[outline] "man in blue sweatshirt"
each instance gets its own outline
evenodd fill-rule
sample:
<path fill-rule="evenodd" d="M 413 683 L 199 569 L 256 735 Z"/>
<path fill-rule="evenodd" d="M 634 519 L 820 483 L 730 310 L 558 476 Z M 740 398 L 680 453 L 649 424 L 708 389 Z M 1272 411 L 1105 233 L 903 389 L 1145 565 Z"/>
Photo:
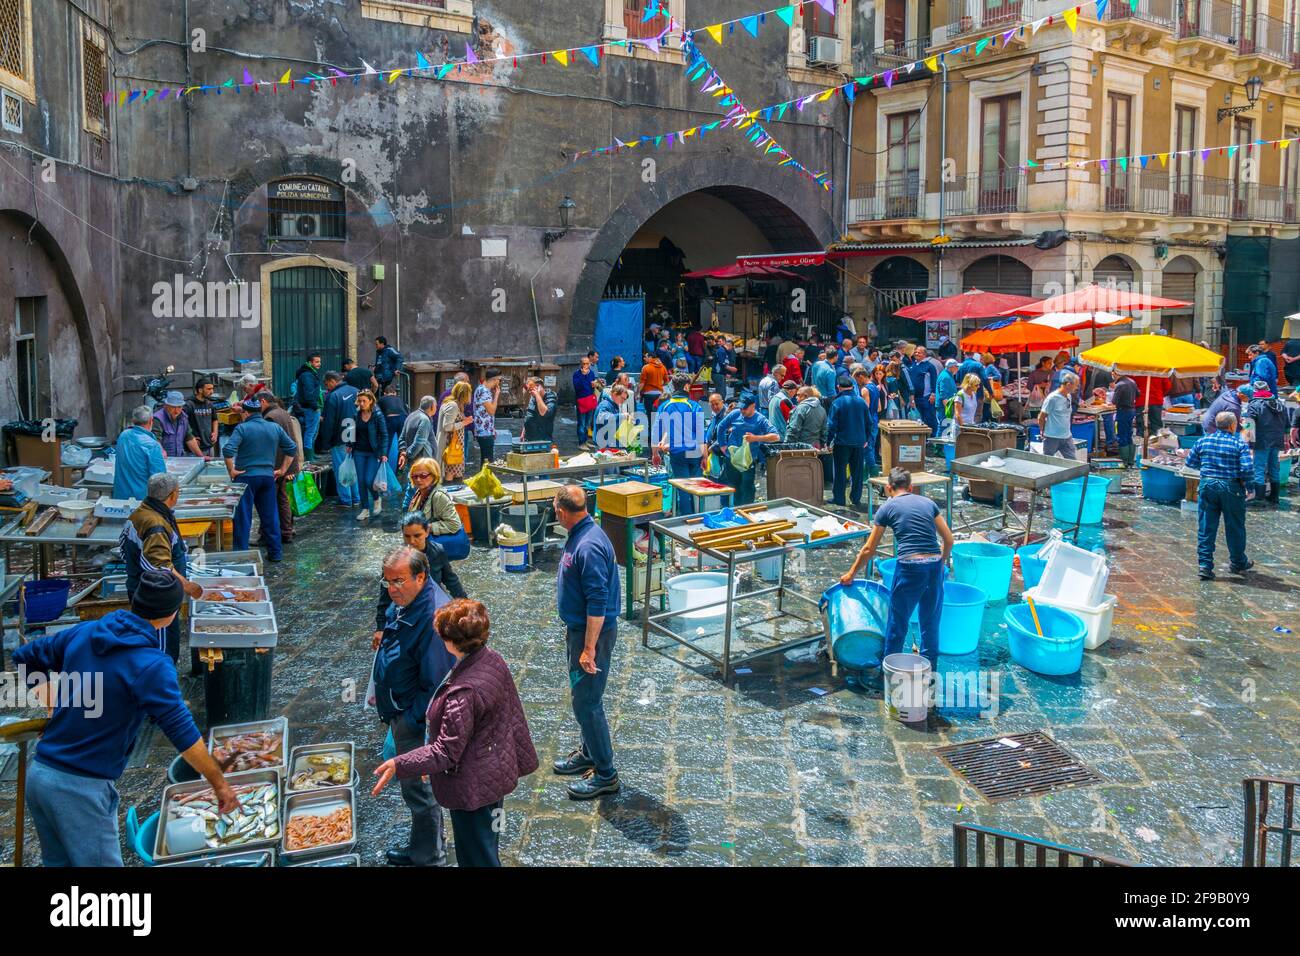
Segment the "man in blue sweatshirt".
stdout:
<path fill-rule="evenodd" d="M 122 866 L 115 781 L 122 775 L 145 717 L 153 720 L 190 765 L 212 784 L 222 812 L 235 810 L 237 798 L 210 754 L 180 693 L 173 661 L 167 656 L 160 635 L 177 615 L 184 594 L 180 579 L 171 570 L 142 571 L 129 611 L 122 609 L 19 647 L 12 658 L 29 686 L 44 685 L 53 717 L 38 743 L 26 787 L 27 801 L 39 836 L 44 866 Z"/>
<path fill-rule="evenodd" d="M 283 559 L 276 483 L 296 460 L 297 444 L 279 425 L 262 417 L 262 401 L 255 397 L 241 403 L 242 422 L 237 426 L 224 447 L 225 461 L 231 480 L 248 486 L 236 508 L 233 521 L 234 548 L 241 551 L 248 548 L 254 505 L 262 527 L 262 538 L 267 543 L 269 560 L 276 563 Z M 283 466 L 276 467 L 282 453 L 287 456 Z"/>
<path fill-rule="evenodd" d="M 328 371 L 323 378 L 327 394 L 314 447 L 318 453 L 330 452 L 337 494 L 341 503 L 348 507 L 360 505 L 359 487 L 346 487 L 338 484 L 337 479 L 340 469 L 347 456 L 347 447 L 354 435 L 357 416 L 356 400 L 358 389 L 345 381 L 337 371 Z"/>
<path fill-rule="evenodd" d="M 552 766 L 557 775 L 583 775 L 567 788 L 571 799 L 583 800 L 618 792 L 621 786 L 614 764 L 611 736 L 602 702 L 616 638 L 620 598 L 619 570 L 609 538 L 587 513 L 586 492 L 578 485 L 567 485 L 556 494 L 553 504 L 558 521 L 569 532 L 557 575 L 557 599 L 559 614 L 565 624 L 569 680 L 573 713 L 580 727 L 581 745 Z"/>
<path fill-rule="evenodd" d="M 869 408 L 849 377 L 845 376 L 839 379 L 837 385 L 838 393 L 832 404 L 828 421 L 828 439 L 832 445 L 834 471 L 832 504 L 845 506 L 845 473 L 846 467 L 851 477 L 850 500 L 855 511 L 862 508 L 865 449 L 869 433 Z"/>
<path fill-rule="evenodd" d="M 669 453 L 671 477 L 678 479 L 697 477 L 702 474 L 703 439 L 705 430 L 703 408 L 689 397 L 690 377 L 687 373 L 676 373 L 672 380 L 672 395 L 660 403 L 652 428 L 652 445 L 659 454 Z"/>
<path fill-rule="evenodd" d="M 392 602 L 384 612 L 384 627 L 375 633 L 371 646 L 376 652 L 372 673 L 376 709 L 381 720 L 388 726 L 394 750 L 386 756 L 398 756 L 425 745 L 426 710 L 435 691 L 455 664 L 443 641 L 437 637 L 433 624 L 434 614 L 450 599 L 431 583 L 426 556 L 412 548 L 402 547 L 388 553 L 382 569 L 383 583 Z M 435 800 L 429 783 L 420 777 L 401 781 L 401 794 L 412 816 L 409 844 L 391 848 L 387 854 L 388 864 L 396 866 L 446 866 L 442 812 Z"/>

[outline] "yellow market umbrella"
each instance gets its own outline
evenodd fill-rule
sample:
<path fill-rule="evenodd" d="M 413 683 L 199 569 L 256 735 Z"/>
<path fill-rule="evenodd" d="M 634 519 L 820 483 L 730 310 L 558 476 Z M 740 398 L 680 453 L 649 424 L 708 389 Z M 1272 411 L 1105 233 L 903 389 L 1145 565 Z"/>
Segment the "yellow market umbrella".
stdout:
<path fill-rule="evenodd" d="M 1281 333 L 1281 337 L 1285 339 L 1300 338 L 1300 312 L 1285 317 Z"/>
<path fill-rule="evenodd" d="M 1148 376 L 1147 399 L 1149 401 L 1149 377 L 1217 375 L 1224 362 L 1223 356 L 1193 343 L 1165 335 L 1153 334 L 1128 334 L 1079 354 L 1079 360 L 1085 365 L 1118 373 Z M 1143 453 L 1145 458 L 1149 445 L 1149 430 L 1144 430 Z"/>

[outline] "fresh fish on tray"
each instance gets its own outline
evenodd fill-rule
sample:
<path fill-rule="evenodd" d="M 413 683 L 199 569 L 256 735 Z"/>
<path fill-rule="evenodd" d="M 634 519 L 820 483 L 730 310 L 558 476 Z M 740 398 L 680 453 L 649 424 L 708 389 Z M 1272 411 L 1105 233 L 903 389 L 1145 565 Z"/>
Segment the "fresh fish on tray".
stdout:
<path fill-rule="evenodd" d="M 211 789 L 200 790 L 177 798 L 169 810 L 175 819 L 198 818 L 204 822 L 205 844 L 210 849 L 235 847 L 252 841 L 277 838 L 280 832 L 280 813 L 278 789 L 273 783 L 236 787 L 234 791 L 239 801 L 239 808 L 232 813 L 224 814 L 220 812 L 215 795 Z"/>
<path fill-rule="evenodd" d="M 195 617 L 205 618 L 210 617 L 257 617 L 259 612 L 236 603 L 211 603 L 195 613 Z"/>
<path fill-rule="evenodd" d="M 273 732 L 253 732 L 224 737 L 215 742 L 211 755 L 225 772 L 265 769 L 281 765 L 284 761 L 284 739 L 281 734 Z"/>
<path fill-rule="evenodd" d="M 350 784 L 352 776 L 351 760 L 341 754 L 310 754 L 296 761 L 290 781 L 289 788 L 295 791 L 301 791 Z"/>

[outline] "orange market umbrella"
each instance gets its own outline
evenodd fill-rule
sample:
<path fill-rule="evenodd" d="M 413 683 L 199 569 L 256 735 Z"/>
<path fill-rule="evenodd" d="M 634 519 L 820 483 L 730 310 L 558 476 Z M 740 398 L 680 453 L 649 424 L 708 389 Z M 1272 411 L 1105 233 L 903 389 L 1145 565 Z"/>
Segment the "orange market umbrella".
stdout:
<path fill-rule="evenodd" d="M 978 330 L 962 339 L 960 345 L 963 351 L 977 351 L 997 354 L 1071 348 L 1080 345 L 1078 336 L 1048 326 L 1026 321 L 1017 321 L 1004 325 Z"/>

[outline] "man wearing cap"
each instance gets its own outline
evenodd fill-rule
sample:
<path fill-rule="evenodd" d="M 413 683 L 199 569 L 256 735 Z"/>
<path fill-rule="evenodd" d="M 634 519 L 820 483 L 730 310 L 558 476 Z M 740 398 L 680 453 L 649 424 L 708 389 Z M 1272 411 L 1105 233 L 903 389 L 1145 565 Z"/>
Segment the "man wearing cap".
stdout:
<path fill-rule="evenodd" d="M 210 753 L 180 693 L 174 665 L 165 654 L 161 635 L 175 618 L 185 594 L 180 580 L 169 570 L 142 571 L 129 610 L 119 610 L 18 647 L 12 656 L 28 686 L 45 687 L 52 717 L 38 744 L 27 779 L 26 798 L 40 840 L 44 866 L 120 867 L 122 863 L 118 825 L 118 795 L 115 783 L 125 768 L 146 715 L 151 719 L 194 769 L 212 785 L 221 812 L 234 812 L 238 800 Z"/>
<path fill-rule="evenodd" d="M 259 518 L 270 561 L 277 562 L 283 559 L 276 486 L 276 481 L 285 474 L 297 455 L 297 445 L 282 427 L 263 417 L 263 402 L 255 397 L 241 403 L 242 422 L 235 428 L 224 449 L 225 461 L 231 480 L 248 486 L 236 509 L 233 524 L 234 548 L 241 551 L 248 548 L 254 505 Z M 276 467 L 283 455 L 284 465 Z"/>
<path fill-rule="evenodd" d="M 779 441 L 779 435 L 765 416 L 757 411 L 756 398 L 752 392 L 744 392 L 738 401 L 736 409 L 728 413 L 717 426 L 715 443 L 712 450 L 722 456 L 723 467 L 720 481 L 737 489 L 732 504 L 739 506 L 753 503 L 756 497 L 755 480 L 756 467 L 765 455 L 763 444 Z M 742 442 L 757 444 L 756 448 L 751 449 L 754 460 L 748 469 L 740 471 L 731 462 L 731 451 L 740 446 Z"/>
<path fill-rule="evenodd" d="M 1253 393 L 1241 416 L 1253 422 L 1253 445 L 1254 483 L 1257 497 L 1250 505 L 1261 508 L 1265 500 L 1275 504 L 1279 501 L 1280 489 L 1279 455 L 1288 438 L 1289 413 L 1264 381 L 1255 381 Z M 1266 483 L 1269 490 L 1265 493 Z"/>
<path fill-rule="evenodd" d="M 197 437 L 191 428 L 188 418 L 185 414 L 185 400 L 181 391 L 167 391 L 161 407 L 153 413 L 152 432 L 168 457 L 184 457 L 188 453 L 195 457 L 203 457 Z"/>
<path fill-rule="evenodd" d="M 855 510 L 861 510 L 864 473 L 864 456 L 868 435 L 869 408 L 850 377 L 842 376 L 837 381 L 837 394 L 832 404 L 828 420 L 828 437 L 832 447 L 834 473 L 832 504 L 845 507 L 845 469 L 851 477 L 850 501 Z"/>
<path fill-rule="evenodd" d="M 132 426 L 121 431 L 115 443 L 113 498 L 142 500 L 146 497 L 148 479 L 153 475 L 166 471 L 166 465 L 161 445 L 152 433 L 153 412 L 147 405 L 141 405 L 132 410 Z"/>

